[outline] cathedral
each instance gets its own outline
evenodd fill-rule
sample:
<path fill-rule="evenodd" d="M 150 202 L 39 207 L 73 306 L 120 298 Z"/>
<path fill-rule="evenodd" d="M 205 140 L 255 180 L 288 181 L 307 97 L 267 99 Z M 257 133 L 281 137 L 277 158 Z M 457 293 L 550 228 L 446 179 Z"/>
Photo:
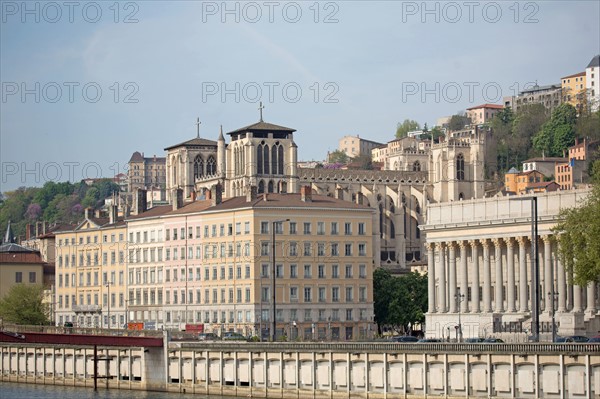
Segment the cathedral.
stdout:
<path fill-rule="evenodd" d="M 230 140 L 227 144 L 221 127 L 217 141 L 201 138 L 198 131 L 196 138 L 166 148 L 166 189 L 169 202 L 176 189 L 182 189 L 185 200 L 192 201 L 209 196 L 212 188 L 221 186 L 223 197 L 242 196 L 254 188 L 258 193 L 298 193 L 301 186 L 311 185 L 313 192 L 367 205 L 376 210 L 376 240 L 374 249 L 376 266 L 382 265 L 401 271 L 414 264 L 423 264 L 424 244 L 419 227 L 426 222 L 427 204 L 483 197 L 490 187 L 485 185 L 484 166 L 486 143 L 490 133 L 475 126 L 458 132 L 454 132 L 436 142 L 429 141 L 417 151 L 413 138 L 397 139 L 387 144 L 391 166 L 385 170 L 336 170 L 320 168 L 298 168 L 298 148 L 294 141 L 294 129 L 263 121 L 261 105 L 259 122 L 226 133 Z"/>

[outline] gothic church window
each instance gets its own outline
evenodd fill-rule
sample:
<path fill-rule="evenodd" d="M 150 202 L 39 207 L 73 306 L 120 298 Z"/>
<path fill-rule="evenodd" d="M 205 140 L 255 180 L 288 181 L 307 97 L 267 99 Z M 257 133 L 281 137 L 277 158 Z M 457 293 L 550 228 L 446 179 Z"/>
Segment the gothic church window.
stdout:
<path fill-rule="evenodd" d="M 216 174 L 216 163 L 213 156 L 212 157 L 211 155 L 207 161 L 206 170 L 206 174 L 210 176 Z"/>
<path fill-rule="evenodd" d="M 413 164 L 413 171 L 421 171 L 421 166 L 419 161 L 415 161 Z"/>
<path fill-rule="evenodd" d="M 194 179 L 196 179 L 203 176 L 203 162 L 202 158 L 198 155 L 197 155 L 194 160 Z"/>
<path fill-rule="evenodd" d="M 465 178 L 465 170 L 464 157 L 462 153 L 458 155 L 456 161 L 456 179 L 459 180 L 464 180 Z"/>

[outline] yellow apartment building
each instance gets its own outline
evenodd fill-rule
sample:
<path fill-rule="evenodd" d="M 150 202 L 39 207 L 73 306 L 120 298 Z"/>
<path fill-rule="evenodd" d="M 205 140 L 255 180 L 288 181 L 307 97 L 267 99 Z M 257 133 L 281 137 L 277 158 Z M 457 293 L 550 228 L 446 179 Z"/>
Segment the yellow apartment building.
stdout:
<path fill-rule="evenodd" d="M 273 278 L 272 239 L 275 232 L 275 278 L 277 337 L 311 340 L 341 339 L 350 340 L 373 335 L 373 211 L 370 207 L 325 196 L 312 195 L 310 187 L 303 187 L 300 194 L 273 194 L 257 195 L 255 187 L 244 197 L 221 199 L 214 188 L 209 199 L 186 204 L 176 203 L 169 212 L 158 209 L 153 217 L 148 212 L 128 221 L 129 232 L 137 241 L 137 230 L 143 238 L 143 230 L 159 229 L 163 223 L 164 248 L 162 261 L 141 262 L 142 272 L 137 272 L 137 262 L 130 264 L 129 276 L 135 281 L 129 288 L 131 321 L 156 320 L 156 328 L 183 329 L 188 324 L 200 325 L 201 330 L 220 334 L 231 331 L 247 335 L 270 337 L 272 332 Z M 154 304 L 144 293 L 144 267 L 155 271 L 155 281 L 146 288 L 156 291 Z M 138 292 L 138 273 L 141 284 Z"/>
<path fill-rule="evenodd" d="M 571 75 L 561 78 L 561 83 L 563 95 L 563 101 L 572 105 L 580 112 L 586 101 L 586 72 L 585 71 Z"/>
<path fill-rule="evenodd" d="M 93 215 L 91 209 L 86 209 L 84 220 L 74 228 L 55 231 L 56 275 L 55 312 L 57 325 L 62 325 L 66 322 L 72 322 L 75 326 L 93 328 L 122 328 L 125 322 L 126 268 L 127 244 L 125 221 L 117 218 L 117 206 L 110 206 L 108 218 L 98 212 Z"/>

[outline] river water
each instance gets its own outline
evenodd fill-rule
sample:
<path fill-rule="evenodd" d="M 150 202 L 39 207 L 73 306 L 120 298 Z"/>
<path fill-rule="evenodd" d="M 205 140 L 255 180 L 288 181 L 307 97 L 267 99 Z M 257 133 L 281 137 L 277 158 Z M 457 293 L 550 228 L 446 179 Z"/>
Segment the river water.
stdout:
<path fill-rule="evenodd" d="M 194 395 L 173 393 L 140 391 L 136 390 L 124 390 L 100 388 L 96 391 L 92 388 L 75 387 L 71 386 L 45 385 L 4 382 L 0 382 L 0 399 L 106 399 L 191 399 L 226 399 L 232 397 L 218 396 L 209 396 L 198 394 Z"/>

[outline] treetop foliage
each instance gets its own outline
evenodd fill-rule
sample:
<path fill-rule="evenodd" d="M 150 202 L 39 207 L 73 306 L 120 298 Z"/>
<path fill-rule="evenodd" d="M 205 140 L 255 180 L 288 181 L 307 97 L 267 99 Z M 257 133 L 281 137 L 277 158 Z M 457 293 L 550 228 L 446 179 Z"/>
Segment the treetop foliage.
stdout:
<path fill-rule="evenodd" d="M 48 310 L 42 302 L 44 293 L 44 287 L 40 284 L 15 284 L 3 298 L 0 298 L 0 317 L 4 322 L 27 325 L 35 325 L 48 324 Z"/>
<path fill-rule="evenodd" d="M 120 190 L 119 186 L 110 179 L 101 179 L 89 186 L 83 181 L 78 183 L 62 182 L 56 183 L 52 181 L 45 183 L 43 187 L 21 187 L 13 191 L 3 193 L 0 203 L 0 229 L 5 227 L 10 219 L 15 236 L 24 235 L 26 224 L 41 220 L 51 223 L 75 223 L 83 219 L 83 209 L 87 207 L 97 208 L 101 207 L 105 198 Z"/>

